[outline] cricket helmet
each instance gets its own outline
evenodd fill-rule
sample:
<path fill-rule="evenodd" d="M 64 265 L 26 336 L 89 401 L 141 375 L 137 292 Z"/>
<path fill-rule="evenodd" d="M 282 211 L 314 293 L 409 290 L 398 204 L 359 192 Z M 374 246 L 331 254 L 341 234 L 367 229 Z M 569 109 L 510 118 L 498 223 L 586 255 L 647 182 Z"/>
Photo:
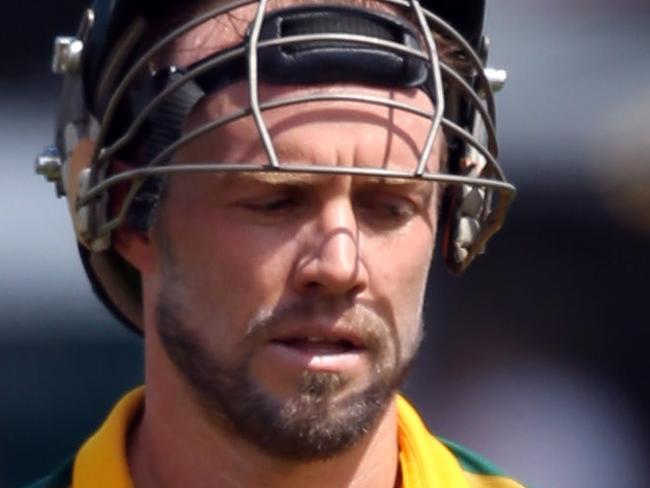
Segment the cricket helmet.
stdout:
<path fill-rule="evenodd" d="M 85 269 L 99 298 L 119 319 L 138 332 L 143 328 L 140 281 L 139 274 L 111 246 L 111 233 L 123 223 L 145 231 L 150 226 L 165 177 L 174 172 L 225 171 L 299 171 L 420 179 L 444 184 L 445 194 L 441 209 L 441 253 L 453 272 L 461 272 L 483 249 L 488 239 L 500 229 L 515 191 L 499 167 L 493 92 L 505 83 L 505 71 L 486 67 L 489 44 L 483 33 L 485 0 L 383 0 L 327 4 L 303 2 L 273 11 L 264 0 L 197 0 L 182 2 L 170 0 L 97 0 L 85 11 L 77 36 L 56 38 L 52 70 L 64 77 L 54 142 L 36 160 L 36 171 L 56 185 L 57 194 L 67 199 Z M 427 137 L 412 171 L 288 164 L 277 159 L 272 138 L 264 123 L 264 112 L 278 106 L 328 100 L 327 95 L 299 95 L 264 101 L 258 98 L 258 80 L 281 84 L 309 84 L 347 82 L 358 84 L 421 88 L 430 96 L 434 109 L 427 111 L 390 99 L 352 93 L 337 94 L 336 99 L 375 104 L 412 113 L 431 121 Z M 196 137 L 239 118 L 253 116 L 268 159 L 264 164 L 205 161 L 194 163 L 172 161 L 176 150 Z M 247 5 L 255 5 L 256 12 L 241 42 L 184 67 L 154 63 L 175 39 L 204 22 Z M 182 130 L 184 119 L 202 98 L 236 81 L 248 81 L 250 105 L 241 112 L 218 118 L 188 133 Z M 428 172 L 426 165 L 435 138 L 442 130 L 450 147 L 445 171 Z M 461 64 L 448 63 L 439 56 L 439 45 L 443 40 L 454 45 Z M 111 189 L 127 182 L 130 188 L 118 210 L 110 203 Z M 161 30 L 170 14 L 185 9 L 182 21 Z M 110 165 L 117 158 L 129 162 L 130 168 L 117 172 Z"/>

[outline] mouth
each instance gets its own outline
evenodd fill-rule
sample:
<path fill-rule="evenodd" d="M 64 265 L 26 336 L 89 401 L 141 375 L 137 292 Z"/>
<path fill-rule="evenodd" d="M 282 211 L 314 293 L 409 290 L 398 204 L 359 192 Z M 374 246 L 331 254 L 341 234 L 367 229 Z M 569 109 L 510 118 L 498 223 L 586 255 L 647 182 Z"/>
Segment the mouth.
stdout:
<path fill-rule="evenodd" d="M 343 339 L 333 340 L 320 337 L 299 337 L 273 340 L 271 342 L 285 347 L 303 351 L 310 354 L 319 355 L 343 354 L 362 350 L 363 348 L 356 345 L 351 341 L 347 339 Z"/>
<path fill-rule="evenodd" d="M 274 338 L 267 343 L 277 362 L 305 370 L 324 371 L 336 372 L 357 366 L 366 354 L 367 350 L 360 338 L 349 334 L 338 334 L 328 331 L 329 332 L 300 335 L 300 333 Z"/>

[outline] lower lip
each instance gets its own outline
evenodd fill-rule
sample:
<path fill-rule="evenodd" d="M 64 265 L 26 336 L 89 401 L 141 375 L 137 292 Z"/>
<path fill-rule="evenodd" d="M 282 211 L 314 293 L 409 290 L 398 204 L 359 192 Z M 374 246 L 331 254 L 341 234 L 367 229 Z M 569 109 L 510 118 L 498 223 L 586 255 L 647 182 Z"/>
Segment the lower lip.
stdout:
<path fill-rule="evenodd" d="M 336 372 L 358 367 L 364 359 L 366 352 L 364 349 L 341 350 L 339 353 L 334 347 L 320 347 L 316 344 L 303 347 L 291 345 L 279 342 L 272 342 L 267 345 L 268 352 L 274 356 L 274 360 L 298 368 L 315 371 L 330 372 Z"/>

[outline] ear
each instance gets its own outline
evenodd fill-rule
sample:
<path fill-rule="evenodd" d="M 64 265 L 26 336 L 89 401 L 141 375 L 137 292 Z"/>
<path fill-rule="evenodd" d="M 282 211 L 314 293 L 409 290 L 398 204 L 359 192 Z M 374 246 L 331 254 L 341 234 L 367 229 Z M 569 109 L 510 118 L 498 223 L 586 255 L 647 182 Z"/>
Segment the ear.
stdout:
<path fill-rule="evenodd" d="M 155 260 L 156 250 L 149 233 L 134 229 L 125 224 L 113 231 L 112 239 L 113 249 L 126 261 L 140 272 L 143 277 L 153 272 Z"/>
<path fill-rule="evenodd" d="M 151 272 L 153 267 L 155 251 L 151 237 L 149 232 L 133 228 L 128 223 L 124 223 L 112 232 L 112 246 L 115 251 L 132 266 L 140 271 L 143 276 Z M 116 185 L 111 191 L 110 201 L 111 211 L 113 215 L 119 213 L 130 188 L 130 182 L 125 182 Z M 114 160 L 111 165 L 111 170 L 114 175 L 128 170 L 133 167 L 121 160 Z"/>

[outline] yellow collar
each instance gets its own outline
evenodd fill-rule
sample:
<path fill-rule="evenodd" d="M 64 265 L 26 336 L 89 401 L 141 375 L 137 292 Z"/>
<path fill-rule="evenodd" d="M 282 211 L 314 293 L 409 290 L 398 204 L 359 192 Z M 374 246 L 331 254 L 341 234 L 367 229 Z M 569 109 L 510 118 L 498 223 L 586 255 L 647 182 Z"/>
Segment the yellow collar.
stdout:
<path fill-rule="evenodd" d="M 76 457 L 74 463 L 72 488 L 133 488 L 133 484 L 129 470 L 127 454 L 127 443 L 129 430 L 135 419 L 141 411 L 144 401 L 144 386 L 132 391 L 122 398 L 115 406 L 109 416 L 101 427 L 82 447 Z"/>
<path fill-rule="evenodd" d="M 398 395 L 397 399 L 398 421 L 398 437 L 400 456 L 400 465 L 403 488 L 425 488 L 434 487 L 457 488 L 469 488 L 468 482 L 459 463 L 452 453 L 439 441 L 431 435 L 415 410 L 404 398 Z"/>
<path fill-rule="evenodd" d="M 127 461 L 127 441 L 130 427 L 142 409 L 145 389 L 141 387 L 129 393 L 120 400 L 102 426 L 83 446 L 76 457 L 74 464 L 72 488 L 134 488 Z M 456 459 L 444 445 L 430 435 L 417 413 L 402 396 L 397 396 L 398 422 L 398 437 L 403 488 L 425 488 L 434 487 L 457 488 L 469 488 L 468 482 Z"/>

